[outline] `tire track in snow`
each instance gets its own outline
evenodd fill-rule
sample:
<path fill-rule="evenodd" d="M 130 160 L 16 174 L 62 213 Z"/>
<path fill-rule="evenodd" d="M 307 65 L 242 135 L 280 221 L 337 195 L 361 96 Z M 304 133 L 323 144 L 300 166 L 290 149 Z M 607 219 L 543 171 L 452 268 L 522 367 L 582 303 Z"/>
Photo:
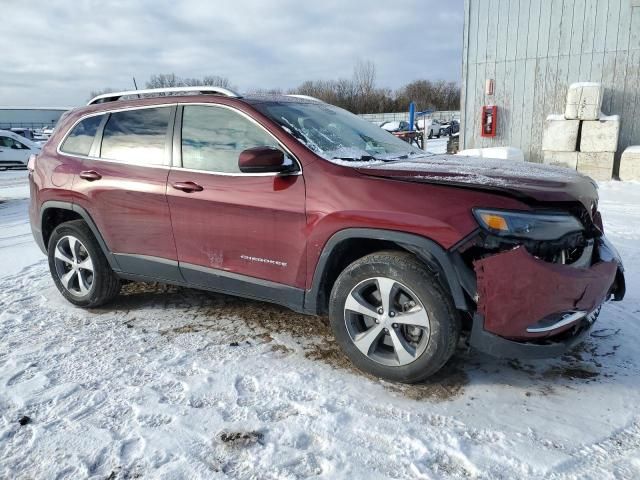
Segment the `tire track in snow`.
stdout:
<path fill-rule="evenodd" d="M 614 466 L 623 459 L 640 458 L 640 417 L 636 417 L 624 427 L 616 431 L 609 436 L 597 442 L 582 446 L 570 453 L 571 458 L 552 468 L 555 472 L 548 477 L 554 480 L 584 478 L 606 478 L 607 474 L 612 474 Z"/>

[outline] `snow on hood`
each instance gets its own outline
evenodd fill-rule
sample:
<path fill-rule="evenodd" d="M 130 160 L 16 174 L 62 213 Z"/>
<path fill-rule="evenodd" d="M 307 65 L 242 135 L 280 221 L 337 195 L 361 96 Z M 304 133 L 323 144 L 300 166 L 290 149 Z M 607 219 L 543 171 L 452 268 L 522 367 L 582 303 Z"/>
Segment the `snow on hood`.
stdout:
<path fill-rule="evenodd" d="M 481 188 L 506 191 L 512 194 L 524 196 L 541 201 L 579 201 L 591 212 L 593 202 L 597 201 L 597 185 L 589 178 L 575 171 L 562 167 L 533 163 L 471 157 L 461 157 L 450 155 L 434 155 L 415 159 L 378 163 L 371 162 L 369 165 L 357 167 L 358 172 L 368 175 L 408 181 L 430 183 L 441 183 L 473 188 Z"/>
<path fill-rule="evenodd" d="M 389 162 L 366 162 L 365 168 L 376 169 L 385 169 L 417 173 L 419 177 L 424 178 L 442 179 L 449 178 L 461 182 L 493 184 L 501 186 L 509 182 L 509 179 L 531 179 L 553 181 L 564 183 L 570 178 L 583 176 L 578 173 L 562 167 L 552 166 L 528 162 L 518 162 L 496 159 L 472 157 L 458 157 L 451 155 L 432 155 L 432 156 Z"/>

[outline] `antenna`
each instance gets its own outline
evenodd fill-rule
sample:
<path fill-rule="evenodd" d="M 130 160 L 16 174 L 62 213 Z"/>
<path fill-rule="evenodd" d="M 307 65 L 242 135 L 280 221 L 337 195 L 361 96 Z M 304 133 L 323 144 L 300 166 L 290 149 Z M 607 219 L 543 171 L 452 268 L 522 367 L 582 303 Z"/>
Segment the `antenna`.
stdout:
<path fill-rule="evenodd" d="M 132 78 L 133 79 L 133 83 L 135 88 L 135 90 L 139 90 L 137 86 L 137 83 L 134 75 Z M 138 94 L 138 98 L 141 98 L 140 94 Z"/>

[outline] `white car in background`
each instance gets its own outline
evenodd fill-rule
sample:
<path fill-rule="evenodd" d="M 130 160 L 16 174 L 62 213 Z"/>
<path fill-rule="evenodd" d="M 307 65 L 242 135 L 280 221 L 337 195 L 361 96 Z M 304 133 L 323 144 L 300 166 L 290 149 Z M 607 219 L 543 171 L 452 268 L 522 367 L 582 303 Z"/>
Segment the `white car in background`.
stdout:
<path fill-rule="evenodd" d="M 54 130 L 54 127 L 50 126 L 42 128 L 42 132 L 41 133 L 46 136 L 49 137 L 53 134 Z"/>
<path fill-rule="evenodd" d="M 417 129 L 424 131 L 425 136 L 429 138 L 435 137 L 440 138 L 441 134 L 441 129 L 442 125 L 439 121 L 435 119 L 425 118 L 421 118 L 416 121 Z"/>
<path fill-rule="evenodd" d="M 41 150 L 41 146 L 20 135 L 8 130 L 0 130 L 0 169 L 4 170 L 8 168 L 22 167 L 26 168 L 29 158 L 33 154 L 38 154 Z"/>

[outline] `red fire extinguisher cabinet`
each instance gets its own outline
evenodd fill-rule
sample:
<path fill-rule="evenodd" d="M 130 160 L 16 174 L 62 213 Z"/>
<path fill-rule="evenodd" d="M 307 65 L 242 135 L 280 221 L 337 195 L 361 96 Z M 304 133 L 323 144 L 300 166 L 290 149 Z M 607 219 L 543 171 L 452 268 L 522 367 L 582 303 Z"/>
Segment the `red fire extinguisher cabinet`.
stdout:
<path fill-rule="evenodd" d="M 481 133 L 481 137 L 495 137 L 497 129 L 497 114 L 498 106 L 482 106 Z"/>

